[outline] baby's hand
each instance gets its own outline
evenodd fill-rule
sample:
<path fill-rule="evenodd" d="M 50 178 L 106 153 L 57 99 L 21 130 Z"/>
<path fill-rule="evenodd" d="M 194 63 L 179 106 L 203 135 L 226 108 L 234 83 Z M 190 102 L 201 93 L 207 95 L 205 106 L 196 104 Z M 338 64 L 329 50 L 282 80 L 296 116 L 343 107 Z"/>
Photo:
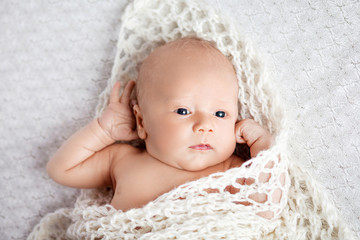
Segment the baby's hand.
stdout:
<path fill-rule="evenodd" d="M 130 99 L 131 93 L 135 85 L 135 81 L 129 81 L 124 90 L 121 96 L 119 96 L 120 86 L 120 82 L 115 83 L 111 92 L 110 98 L 110 102 L 105 110 L 98 120 L 99 124 L 102 128 L 112 139 L 116 141 L 123 140 L 133 140 L 138 138 L 137 132 L 135 130 L 136 124 L 132 109 L 130 106 Z"/>
<path fill-rule="evenodd" d="M 236 123 L 235 129 L 236 141 L 239 143 L 246 143 L 250 148 L 250 153 L 251 157 L 255 157 L 260 151 L 268 149 L 272 146 L 273 142 L 273 138 L 269 132 L 261 126 L 255 121 L 251 119 L 244 119 L 239 122 Z"/>

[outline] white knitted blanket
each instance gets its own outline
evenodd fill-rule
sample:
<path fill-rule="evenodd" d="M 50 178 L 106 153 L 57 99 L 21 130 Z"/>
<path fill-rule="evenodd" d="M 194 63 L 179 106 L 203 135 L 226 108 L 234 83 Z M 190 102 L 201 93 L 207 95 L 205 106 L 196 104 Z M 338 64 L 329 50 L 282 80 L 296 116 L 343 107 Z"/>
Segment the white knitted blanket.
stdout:
<path fill-rule="evenodd" d="M 74 207 L 70 209 L 61 209 L 44 217 L 30 235 L 28 239 L 48 239 L 52 238 L 69 239 L 174 239 L 217 239 L 221 238 L 236 239 L 353 239 L 354 237 L 339 217 L 336 209 L 310 175 L 297 166 L 293 156 L 289 155 L 287 148 L 288 127 L 282 107 L 270 79 L 266 74 L 263 64 L 249 43 L 237 28 L 227 19 L 210 8 L 190 0 L 135 0 L 129 4 L 122 18 L 122 26 L 119 36 L 116 56 L 112 74 L 107 87 L 101 95 L 97 111 L 98 116 L 107 104 L 110 89 L 115 81 L 121 81 L 123 86 L 129 79 L 136 79 L 139 64 L 155 47 L 180 37 L 194 36 L 215 42 L 220 51 L 231 60 L 236 69 L 239 86 L 240 119 L 253 118 L 269 130 L 275 138 L 275 145 L 239 167 L 185 184 L 159 197 L 142 208 L 130 210 L 126 212 L 118 211 L 108 204 L 111 198 L 111 190 L 83 190 Z M 248 198 L 253 193 L 265 194 L 268 200 L 260 203 Z M 281 189 L 282 197 L 280 203 L 273 203 L 271 196 L 276 189 Z M 263 211 L 272 211 L 275 217 L 269 221 L 255 214 Z M 260 173 L 270 173 L 270 181 L 263 183 L 258 181 Z M 230 186 L 238 189 L 238 193 L 230 194 L 226 189 Z M 253 183 L 245 184 L 243 179 L 252 179 Z M 285 185 L 280 184 L 279 178 L 285 178 Z M 208 193 L 203 189 L 213 189 L 212 193 Z M 271 162 L 272 167 L 265 166 Z"/>

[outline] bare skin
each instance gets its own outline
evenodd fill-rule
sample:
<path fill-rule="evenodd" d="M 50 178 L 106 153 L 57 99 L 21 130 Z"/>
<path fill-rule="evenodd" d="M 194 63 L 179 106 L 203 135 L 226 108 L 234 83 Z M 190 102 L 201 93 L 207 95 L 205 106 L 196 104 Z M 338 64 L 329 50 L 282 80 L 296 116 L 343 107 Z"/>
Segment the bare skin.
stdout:
<path fill-rule="evenodd" d="M 217 53 L 209 55 L 207 51 L 214 51 L 194 45 L 189 47 L 190 51 L 185 51 L 166 45 L 150 55 L 148 62 L 157 61 L 155 77 L 139 84 L 138 104 L 131 105 L 130 96 L 136 83 L 131 80 L 126 86 L 123 93 L 119 95 L 120 83 L 115 83 L 110 96 L 110 102 L 103 114 L 70 137 L 58 150 L 47 165 L 48 174 L 58 183 L 76 188 L 92 188 L 110 186 L 115 190 L 111 204 L 117 209 L 126 210 L 143 206 L 163 194 L 180 185 L 209 175 L 216 172 L 222 172 L 232 167 L 241 166 L 244 161 L 233 154 L 236 143 L 244 143 L 249 146 L 252 157 L 271 146 L 273 140 L 271 134 L 254 121 L 247 119 L 237 122 L 238 111 L 237 96 L 238 89 L 236 75 L 231 65 L 224 57 Z M 145 141 L 146 149 L 139 149 L 127 144 L 114 143 L 120 140 L 133 140 L 139 138 Z M 264 196 L 255 194 L 252 198 L 256 201 L 264 201 Z M 272 213 L 262 213 L 258 215 L 271 219 Z M 273 197 L 273 201 L 279 201 L 282 192 Z M 260 181 L 268 181 L 269 176 L 262 175 Z"/>

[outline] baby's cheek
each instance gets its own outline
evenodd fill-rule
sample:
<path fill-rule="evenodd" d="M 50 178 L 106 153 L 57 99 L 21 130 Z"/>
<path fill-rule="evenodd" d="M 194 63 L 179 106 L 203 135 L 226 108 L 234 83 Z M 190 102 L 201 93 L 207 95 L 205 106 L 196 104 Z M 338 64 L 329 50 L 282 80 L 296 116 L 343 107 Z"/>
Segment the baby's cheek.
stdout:
<path fill-rule="evenodd" d="M 227 152 L 227 156 L 229 154 L 231 155 L 233 152 L 236 146 L 236 142 L 235 133 L 233 130 L 225 130 L 225 128 L 218 138 L 218 142 L 221 147 Z"/>
<path fill-rule="evenodd" d="M 232 142 L 235 146 L 236 144 L 236 132 L 234 128 L 234 127 L 229 128 L 231 127 L 229 127 L 228 131 L 227 129 L 227 133 L 226 135 L 227 141 Z"/>

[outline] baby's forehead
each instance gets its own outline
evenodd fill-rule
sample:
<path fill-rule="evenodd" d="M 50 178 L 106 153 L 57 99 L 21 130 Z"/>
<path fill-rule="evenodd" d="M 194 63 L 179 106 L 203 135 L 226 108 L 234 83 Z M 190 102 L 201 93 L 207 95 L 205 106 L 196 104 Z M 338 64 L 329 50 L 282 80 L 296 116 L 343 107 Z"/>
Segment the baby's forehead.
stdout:
<path fill-rule="evenodd" d="M 225 72 L 229 72 L 234 75 L 236 80 L 236 75 L 234 67 L 227 57 L 222 54 L 215 46 L 215 44 L 201 39 L 193 38 L 182 38 L 168 43 L 157 48 L 144 60 L 140 67 L 137 82 L 136 91 L 137 99 L 141 98 L 154 86 L 158 84 L 160 80 L 164 74 L 168 76 L 169 71 L 188 71 L 187 67 L 193 68 L 193 66 L 198 66 L 198 62 L 201 62 L 206 65 L 210 65 L 216 68 L 220 67 Z"/>
<path fill-rule="evenodd" d="M 178 58 L 183 57 L 188 58 L 187 60 L 191 61 L 191 56 L 194 55 L 202 54 L 204 61 L 209 60 L 216 62 L 220 62 L 232 65 L 228 59 L 216 48 L 214 43 L 200 39 L 194 38 L 183 38 L 170 42 L 155 49 L 148 57 L 144 63 L 153 61 L 157 62 L 170 57 Z"/>
<path fill-rule="evenodd" d="M 225 56 L 216 48 L 214 43 L 200 39 L 196 38 L 181 38 L 156 48 L 143 62 L 140 67 L 139 72 L 138 80 L 142 80 L 147 79 L 147 80 L 153 76 L 158 72 L 169 66 L 170 63 L 176 64 L 177 60 L 181 59 L 188 62 L 194 61 L 198 61 L 200 56 L 202 62 L 209 62 L 217 66 L 224 66 L 230 70 L 235 72 L 235 70 L 229 59 Z"/>

